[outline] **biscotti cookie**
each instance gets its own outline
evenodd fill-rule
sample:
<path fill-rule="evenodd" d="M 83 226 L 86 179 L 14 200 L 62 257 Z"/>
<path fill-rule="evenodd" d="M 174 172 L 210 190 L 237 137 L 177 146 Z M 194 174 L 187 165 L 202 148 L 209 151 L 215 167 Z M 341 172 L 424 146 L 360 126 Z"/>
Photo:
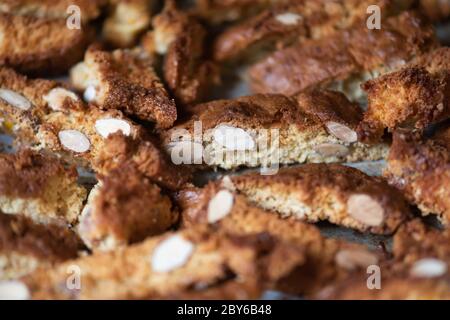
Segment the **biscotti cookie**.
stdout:
<path fill-rule="evenodd" d="M 400 193 L 379 178 L 368 176 L 356 169 L 336 164 L 308 164 L 293 168 L 283 168 L 273 175 L 262 175 L 258 173 L 251 173 L 232 177 L 231 180 L 237 191 L 245 195 L 253 203 L 265 209 L 273 211 L 284 217 L 292 216 L 298 219 L 310 222 L 325 220 L 338 225 L 362 231 L 369 231 L 374 233 L 391 234 L 408 217 L 409 209 L 406 202 Z"/>
<path fill-rule="evenodd" d="M 308 40 L 288 48 L 277 51 L 251 67 L 248 72 L 251 86 L 253 91 L 259 93 L 280 93 L 290 95 L 295 94 L 311 87 L 320 86 L 338 90 L 343 92 L 354 101 L 362 100 L 364 95 L 359 86 L 364 80 L 371 79 L 386 72 L 394 70 L 419 55 L 438 45 L 432 27 L 412 12 L 405 12 L 398 16 L 385 19 L 380 30 L 375 29 L 371 30 L 365 25 L 349 30 L 345 30 L 317 40 Z"/>
<path fill-rule="evenodd" d="M 166 234 L 126 248 L 108 253 L 99 253 L 61 264 L 50 270 L 41 269 L 21 281 L 26 286 L 31 297 L 35 299 L 123 299 L 127 298 L 142 299 L 154 299 L 169 298 L 187 291 L 202 291 L 230 281 L 248 282 L 254 279 L 263 288 L 266 282 L 272 280 L 264 273 L 272 263 L 278 263 L 283 259 L 288 271 L 303 262 L 303 254 L 300 248 L 292 248 L 272 238 L 261 235 L 252 235 L 241 237 L 211 230 L 203 226 Z M 78 277 L 81 284 L 78 288 L 66 287 L 67 269 L 71 266 L 76 266 L 80 272 Z"/>
<path fill-rule="evenodd" d="M 196 18 L 183 11 L 178 9 L 173 1 L 167 1 L 164 10 L 152 20 L 153 30 L 146 35 L 142 41 L 146 50 L 152 54 L 156 53 L 164 56 L 163 70 L 165 82 L 172 93 L 180 104 L 185 105 L 199 102 L 204 98 L 208 88 L 216 81 L 215 77 L 216 70 L 211 61 L 206 61 L 206 31 Z"/>
<path fill-rule="evenodd" d="M 155 122 L 160 128 L 167 128 L 172 126 L 177 117 L 176 107 L 174 102 L 169 96 L 154 70 L 152 58 L 143 51 L 138 49 L 130 50 L 116 50 L 112 52 L 104 51 L 93 45 L 86 52 L 84 61 L 72 68 L 70 75 L 72 84 L 79 90 L 84 90 L 84 98 L 88 101 L 96 104 L 101 108 L 122 110 L 125 114 L 137 117 L 141 119 Z"/>
<path fill-rule="evenodd" d="M 448 224 L 450 220 L 450 130 L 448 127 L 429 139 L 421 138 L 414 134 L 406 132 L 398 132 L 394 133 L 393 141 L 388 159 L 388 164 L 384 174 L 390 184 L 401 190 L 410 201 L 418 205 L 423 215 L 437 214 L 439 218 L 444 224 Z"/>
<path fill-rule="evenodd" d="M 53 75 L 63 73 L 82 58 L 84 51 L 90 42 L 92 37 L 92 32 L 88 26 L 83 26 L 79 29 L 71 29 L 67 28 L 65 19 L 58 19 L 38 18 L 31 16 L 23 16 L 0 13 L 0 33 L 4 35 L 1 39 L 0 44 L 0 64 L 12 67 L 21 72 L 34 75 L 39 74 Z"/>
<path fill-rule="evenodd" d="M 75 168 L 65 168 L 58 159 L 24 149 L 16 154 L 0 154 L 0 210 L 6 214 L 23 215 L 31 219 L 36 223 L 65 225 L 76 223 L 87 194 L 86 190 L 77 184 L 78 175 Z"/>
<path fill-rule="evenodd" d="M 292 218 L 282 218 L 277 215 L 254 206 L 243 196 L 229 190 L 233 183 L 226 177 L 219 183 L 211 183 L 202 189 L 189 188 L 179 192 L 177 199 L 182 211 L 183 226 L 188 227 L 197 224 L 210 224 L 221 230 L 242 235 L 256 233 L 266 233 L 278 238 L 294 246 L 300 246 L 305 248 L 306 259 L 305 264 L 295 270 L 287 277 L 274 284 L 274 289 L 293 294 L 305 294 L 310 295 L 335 282 L 346 277 L 350 273 L 358 272 L 384 259 L 380 252 L 370 250 L 365 246 L 334 239 L 327 239 L 321 235 L 319 229 L 314 226 Z"/>
<path fill-rule="evenodd" d="M 54 264 L 70 259 L 76 258 L 79 250 L 83 248 L 80 240 L 72 231 L 64 227 L 53 225 L 45 226 L 33 223 L 31 220 L 21 215 L 12 216 L 0 213 L 0 280 L 14 279 L 25 275 L 33 271 L 40 266 L 45 267 L 49 267 Z"/>
<path fill-rule="evenodd" d="M 41 18 L 62 18 L 64 19 L 70 16 L 71 12 L 76 13 L 75 9 L 79 10 L 80 17 L 83 22 L 87 22 L 95 19 L 100 16 L 101 12 L 107 1 L 108 0 L 3 0 L 0 4 L 0 12 L 8 13 L 16 15 L 22 15 L 33 16 Z"/>
<path fill-rule="evenodd" d="M 420 0 L 420 8 L 423 13 L 433 21 L 437 22 L 438 21 L 442 21 L 450 17 L 450 2 L 446 0 L 442 1 L 443 0 Z"/>
<path fill-rule="evenodd" d="M 367 17 L 367 9 L 372 5 L 378 5 L 383 18 L 396 13 L 401 9 L 406 9 L 412 1 L 360 0 L 344 0 L 334 1 L 330 4 L 329 0 L 307 0 L 294 2 L 287 5 L 277 6 L 270 8 L 251 18 L 236 25 L 231 26 L 218 36 L 214 45 L 214 58 L 219 61 L 226 61 L 240 59 L 250 56 L 252 60 L 272 51 L 276 47 L 285 46 L 309 38 L 318 39 L 334 33 L 340 30 L 356 26 L 366 21 Z"/>
<path fill-rule="evenodd" d="M 257 95 L 228 100 L 218 100 L 195 106 L 191 118 L 164 133 L 164 143 L 175 163 L 204 164 L 209 166 L 230 169 L 242 166 L 253 167 L 271 167 L 276 165 L 309 162 L 336 162 L 345 161 L 352 162 L 364 160 L 380 160 L 387 154 L 387 146 L 382 143 L 372 147 L 359 143 L 355 130 L 363 112 L 355 105 L 350 102 L 340 93 L 329 91 L 311 91 L 292 98 L 279 95 Z"/>
<path fill-rule="evenodd" d="M 90 193 L 88 201 L 82 213 L 78 227 L 78 232 L 85 243 L 90 249 L 102 251 L 114 250 L 143 240 L 147 237 L 160 234 L 169 229 L 177 220 L 179 214 L 171 211 L 172 207 L 170 199 L 162 194 L 160 189 L 146 178 L 132 164 L 125 164 L 112 171 L 106 176 L 100 176 L 99 182 Z"/>
<path fill-rule="evenodd" d="M 103 24 L 102 35 L 104 40 L 115 47 L 125 48 L 135 45 L 140 35 L 150 26 L 151 18 L 156 0 L 110 0 L 109 2 L 108 15 Z"/>
<path fill-rule="evenodd" d="M 392 131 L 397 128 L 424 129 L 431 124 L 450 118 L 450 48 L 443 47 L 418 58 L 410 65 L 396 72 L 390 73 L 364 83 L 361 87 L 367 92 L 368 100 L 368 109 L 365 113 L 363 121 L 358 125 L 358 134 L 362 141 L 369 142 L 380 141 L 385 129 Z"/>

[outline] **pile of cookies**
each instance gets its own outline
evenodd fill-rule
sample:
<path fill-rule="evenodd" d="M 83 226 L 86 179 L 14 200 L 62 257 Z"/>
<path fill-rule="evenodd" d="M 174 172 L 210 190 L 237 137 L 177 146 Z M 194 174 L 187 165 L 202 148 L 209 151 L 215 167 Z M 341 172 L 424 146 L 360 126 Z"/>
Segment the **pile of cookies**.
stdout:
<path fill-rule="evenodd" d="M 268 290 L 310 299 L 450 299 L 450 49 L 441 43 L 434 29 L 450 17 L 450 1 L 428 0 L 199 0 L 0 0 L 0 113 L 2 134 L 13 137 L 14 152 L 0 152 L 0 299 L 260 299 Z M 323 233 L 323 225 L 353 231 L 360 238 L 379 237 L 385 241 L 375 246 Z M 385 164 L 381 175 L 370 175 L 354 167 L 357 162 Z M 229 96 L 234 82 L 249 87 L 251 94 Z M 95 178 L 88 185 L 79 175 L 86 170 Z"/>

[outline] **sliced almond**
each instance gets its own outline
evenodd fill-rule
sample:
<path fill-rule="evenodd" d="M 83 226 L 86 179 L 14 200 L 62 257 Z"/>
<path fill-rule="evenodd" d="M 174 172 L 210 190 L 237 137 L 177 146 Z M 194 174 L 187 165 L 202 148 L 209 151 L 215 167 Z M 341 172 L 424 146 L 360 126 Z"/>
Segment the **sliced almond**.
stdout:
<path fill-rule="evenodd" d="M 152 269 L 156 272 L 169 272 L 176 269 L 181 267 L 187 263 L 193 252 L 195 247 L 193 243 L 185 239 L 179 235 L 174 235 L 162 241 L 154 250 L 151 259 L 151 263 Z"/>
<path fill-rule="evenodd" d="M 121 119 L 110 118 L 106 118 L 104 119 L 100 119 L 95 122 L 95 128 L 98 134 L 99 134 L 104 138 L 106 139 L 109 135 L 119 131 L 122 132 L 123 135 L 128 136 L 131 134 L 131 128 L 130 124 L 126 121 Z"/>
<path fill-rule="evenodd" d="M 67 89 L 58 87 L 51 90 L 45 95 L 43 96 L 43 100 L 47 102 L 48 106 L 55 111 L 62 110 L 64 102 L 66 99 L 70 99 L 76 101 L 78 100 L 78 96 L 73 92 L 68 90 Z"/>
<path fill-rule="evenodd" d="M 32 107 L 32 103 L 26 98 L 20 94 L 14 91 L 7 89 L 0 89 L 0 98 L 11 105 L 19 109 L 23 110 L 27 110 L 31 108 Z"/>
<path fill-rule="evenodd" d="M 234 200 L 233 194 L 227 190 L 221 190 L 210 200 L 208 205 L 207 214 L 208 223 L 214 223 L 222 219 L 230 213 L 232 209 Z"/>
<path fill-rule="evenodd" d="M 97 94 L 95 86 L 91 85 L 89 85 L 85 90 L 83 96 L 83 97 L 86 102 L 91 102 L 95 100 Z"/>
<path fill-rule="evenodd" d="M 323 157 L 342 157 L 348 155 L 349 151 L 349 149 L 345 146 L 339 144 L 325 143 L 321 144 L 314 147 L 315 152 L 316 152 Z"/>
<path fill-rule="evenodd" d="M 26 285 L 19 281 L 13 280 L 11 281 L 1 281 L 0 284 L 0 300 L 26 300 L 30 299 L 30 293 Z"/>
<path fill-rule="evenodd" d="M 325 124 L 328 130 L 328 132 L 337 138 L 344 142 L 351 143 L 352 143 L 356 142 L 358 138 L 357 135 L 356 131 L 355 131 L 348 127 L 342 124 L 336 122 L 330 121 Z"/>
<path fill-rule="evenodd" d="M 233 151 L 238 151 L 253 150 L 255 147 L 255 142 L 251 136 L 243 129 L 226 125 L 221 125 L 214 129 L 214 140 L 219 144 L 224 147 L 228 150 Z"/>
<path fill-rule="evenodd" d="M 285 25 L 297 25 L 300 20 L 301 22 L 302 18 L 303 17 L 298 14 L 289 12 L 285 12 L 287 13 L 278 14 L 275 18 L 277 21 Z"/>
<path fill-rule="evenodd" d="M 374 227 L 379 226 L 383 223 L 384 219 L 384 210 L 380 203 L 376 200 L 370 196 L 365 194 L 355 194 L 350 196 L 347 202 L 347 211 L 349 215 L 358 221 L 368 226 Z"/>
<path fill-rule="evenodd" d="M 448 268 L 446 263 L 441 260 L 433 258 L 426 258 L 418 261 L 413 265 L 410 272 L 412 276 L 426 278 L 431 278 L 443 276 L 447 271 Z"/>
<path fill-rule="evenodd" d="M 222 178 L 221 185 L 222 187 L 230 191 L 235 191 L 236 189 L 236 187 L 233 182 L 229 176 L 225 176 Z"/>
<path fill-rule="evenodd" d="M 90 142 L 86 135 L 85 135 L 79 131 L 75 130 L 63 130 L 58 133 L 58 136 L 61 144 L 66 148 L 72 151 L 79 153 L 83 153 L 88 151 L 90 147 Z"/>
<path fill-rule="evenodd" d="M 336 264 L 342 268 L 351 271 L 360 268 L 366 268 L 371 265 L 376 265 L 378 262 L 378 258 L 376 255 L 365 250 L 351 249 L 341 249 L 335 256 L 335 260 Z"/>

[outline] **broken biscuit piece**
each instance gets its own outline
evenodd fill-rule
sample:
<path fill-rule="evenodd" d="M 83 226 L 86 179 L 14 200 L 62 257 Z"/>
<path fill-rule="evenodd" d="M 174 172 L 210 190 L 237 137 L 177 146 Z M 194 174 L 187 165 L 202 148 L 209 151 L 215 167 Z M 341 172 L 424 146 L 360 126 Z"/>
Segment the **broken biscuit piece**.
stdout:
<path fill-rule="evenodd" d="M 264 209 L 273 211 L 284 217 L 292 216 L 298 219 L 314 223 L 320 221 L 325 220 L 338 225 L 358 230 L 381 234 L 392 234 L 402 222 L 408 218 L 409 209 L 407 203 L 400 193 L 379 178 L 368 176 L 356 169 L 336 164 L 309 164 L 298 167 L 280 169 L 275 175 L 261 175 L 257 173 L 251 173 L 232 177 L 231 180 L 236 190 L 248 197 L 251 202 Z"/>
<path fill-rule="evenodd" d="M 429 139 L 421 138 L 416 134 L 400 131 L 394 133 L 393 140 L 388 159 L 388 164 L 385 170 L 384 175 L 390 184 L 397 188 L 412 202 L 418 205 L 423 215 L 437 214 L 442 223 L 448 224 L 450 220 L 450 128 L 446 127 Z"/>
<path fill-rule="evenodd" d="M 36 223 L 66 225 L 76 223 L 87 194 L 86 190 L 77 184 L 78 175 L 75 168 L 65 168 L 59 159 L 27 150 L 23 150 L 15 154 L 0 154 L 0 210 L 6 214 L 27 216 Z"/>
<path fill-rule="evenodd" d="M 132 243 L 139 242 L 150 236 L 158 235 L 169 229 L 177 220 L 178 215 L 171 211 L 171 200 L 166 196 L 162 195 L 160 189 L 141 174 L 133 165 L 125 164 L 110 172 L 108 176 L 100 177 L 100 181 L 92 190 L 87 203 L 80 218 L 78 232 L 85 243 L 91 250 L 108 251 L 120 248 Z"/>
<path fill-rule="evenodd" d="M 159 128 L 171 128 L 177 117 L 176 107 L 174 102 L 169 96 L 154 70 L 152 65 L 153 61 L 146 53 L 138 49 L 132 50 L 116 50 L 112 52 L 103 51 L 95 47 L 90 47 L 85 54 L 85 60 L 72 68 L 70 75 L 73 85 L 79 90 L 84 90 L 84 96 L 87 101 L 97 104 L 101 108 L 122 110 L 125 114 L 156 123 Z"/>
<path fill-rule="evenodd" d="M 445 0 L 444 1 L 440 0 L 419 0 L 420 4 L 419 4 L 421 11 L 422 12 L 429 18 L 433 21 L 436 22 L 443 21 L 448 18 L 450 17 L 450 2 Z"/>
<path fill-rule="evenodd" d="M 55 264 L 70 259 L 76 258 L 79 252 L 83 247 L 81 242 L 74 232 L 62 226 L 50 225 L 45 226 L 33 223 L 33 221 L 23 215 L 7 215 L 0 212 L 0 280 L 16 279 L 30 273 L 39 267 L 50 267 Z M 0 282 L 0 287 L 2 286 L 2 282 Z"/>
<path fill-rule="evenodd" d="M 107 42 L 115 47 L 126 48 L 135 45 L 139 37 L 150 25 L 153 8 L 156 1 L 152 0 L 109 0 L 109 13 L 103 24 L 102 35 Z"/>
<path fill-rule="evenodd" d="M 23 16 L 0 13 L 0 34 L 4 35 L 0 38 L 0 64 L 11 67 L 23 73 L 34 75 L 57 75 L 62 74 L 81 59 L 86 48 L 90 43 L 92 36 L 92 32 L 88 26 L 82 26 L 82 28 L 74 29 L 66 28 L 66 19 L 56 19 L 38 18 L 31 16 Z"/>
<path fill-rule="evenodd" d="M 251 67 L 249 71 L 250 84 L 254 92 L 261 93 L 276 93 L 292 95 L 312 87 L 323 87 L 338 90 L 345 93 L 352 101 L 364 101 L 364 93 L 358 86 L 366 80 L 371 79 L 381 74 L 397 69 L 417 56 L 428 51 L 438 45 L 434 35 L 433 28 L 422 19 L 410 12 L 405 12 L 398 16 L 386 19 L 383 23 L 383 28 L 370 30 L 365 25 L 352 29 L 346 30 L 315 40 L 307 40 L 293 46 L 277 51 Z"/>
<path fill-rule="evenodd" d="M 362 116 L 362 112 L 357 105 L 351 103 L 341 93 L 319 90 L 304 93 L 292 98 L 279 95 L 257 95 L 228 100 L 220 100 L 198 105 L 192 108 L 193 115 L 186 121 L 176 126 L 163 134 L 165 148 L 170 152 L 173 161 L 177 164 L 199 164 L 227 169 L 235 169 L 243 166 L 267 168 L 284 164 L 311 162 L 331 162 L 373 160 L 383 159 L 387 152 L 387 146 L 383 143 L 370 147 L 357 141 L 356 128 Z"/>
<path fill-rule="evenodd" d="M 195 294 L 230 282 L 245 284 L 241 289 L 245 291 L 246 284 L 251 283 L 259 284 L 257 292 L 261 293 L 267 276 L 265 272 L 272 263 L 280 262 L 281 257 L 290 257 L 291 265 L 284 261 L 287 271 L 303 262 L 303 254 L 300 248 L 292 248 L 273 238 L 258 234 L 242 237 L 215 231 L 204 226 L 198 226 L 193 228 L 165 234 L 161 236 L 149 239 L 142 243 L 108 253 L 98 253 L 62 264 L 50 270 L 41 269 L 21 280 L 33 299 L 124 299 L 128 298 L 143 299 L 162 299 L 179 295 L 185 292 Z M 66 283 L 68 265 L 77 265 L 81 272 L 83 285 L 78 289 L 71 290 L 60 283 Z M 254 286 L 251 292 L 255 293 Z"/>
<path fill-rule="evenodd" d="M 365 113 L 363 121 L 358 125 L 358 133 L 361 140 L 368 143 L 379 141 L 384 133 L 385 129 L 392 131 L 398 128 L 423 130 L 430 125 L 450 118 L 450 48 L 442 47 L 417 59 L 410 65 L 398 71 L 390 73 L 364 83 L 361 87 L 367 92 L 368 100 L 368 109 Z"/>

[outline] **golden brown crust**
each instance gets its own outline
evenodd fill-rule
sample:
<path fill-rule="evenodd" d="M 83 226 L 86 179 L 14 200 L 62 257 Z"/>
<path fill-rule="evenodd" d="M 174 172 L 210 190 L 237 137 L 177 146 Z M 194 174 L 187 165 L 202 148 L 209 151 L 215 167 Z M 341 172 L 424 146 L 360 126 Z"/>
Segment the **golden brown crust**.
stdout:
<path fill-rule="evenodd" d="M 78 230 L 85 243 L 92 249 L 105 250 L 112 250 L 132 243 L 139 242 L 150 236 L 158 235 L 169 229 L 176 221 L 178 216 L 176 212 L 171 213 L 171 200 L 166 196 L 161 195 L 161 190 L 146 178 L 131 164 L 125 164 L 110 172 L 106 177 L 100 177 L 100 183 L 93 190 L 87 205 L 84 210 L 85 214 L 80 219 L 80 224 Z"/>
<path fill-rule="evenodd" d="M 420 0 L 420 7 L 423 13 L 429 18 L 433 21 L 442 21 L 449 17 L 450 17 L 450 3 L 446 1 L 434 0 Z"/>
<path fill-rule="evenodd" d="M 66 28 L 66 19 L 55 19 L 37 18 L 30 16 L 16 16 L 2 13 L 0 16 L 0 34 L 4 35 L 0 44 L 0 63 L 14 68 L 21 72 L 28 74 L 44 74 L 49 75 L 60 74 L 66 71 L 73 65 L 81 59 L 86 48 L 91 40 L 92 32 L 88 26 L 84 26 L 80 29 L 72 29 Z"/>
<path fill-rule="evenodd" d="M 253 91 L 263 93 L 280 93 L 292 95 L 313 86 L 323 86 L 332 85 L 332 81 L 339 81 L 348 79 L 352 76 L 374 71 L 383 72 L 396 67 L 435 46 L 436 42 L 432 28 L 423 21 L 416 15 L 410 12 L 406 12 L 396 17 L 389 18 L 384 22 L 381 30 L 369 30 L 366 25 L 350 30 L 346 30 L 318 40 L 311 40 L 276 52 L 250 68 L 249 74 Z"/>
<path fill-rule="evenodd" d="M 170 98 L 161 82 L 154 71 L 151 58 L 141 51 L 137 50 L 116 50 L 112 52 L 103 51 L 93 46 L 86 52 L 84 63 L 77 65 L 71 72 L 71 80 L 78 89 L 85 89 L 93 85 L 97 93 L 92 100 L 104 109 L 118 109 L 129 115 L 135 116 L 141 119 L 153 121 L 161 128 L 167 128 L 172 126 L 177 117 L 175 102 Z"/>
<path fill-rule="evenodd" d="M 438 214 L 443 223 L 448 223 L 450 216 L 450 152 L 449 143 L 447 139 L 450 131 L 448 128 L 438 133 L 436 140 L 432 138 L 428 140 L 422 139 L 416 135 L 406 132 L 398 132 L 394 133 L 393 141 L 388 159 L 388 165 L 384 173 L 390 184 L 401 190 L 408 199 L 418 205 L 424 215 L 432 213 Z"/>

